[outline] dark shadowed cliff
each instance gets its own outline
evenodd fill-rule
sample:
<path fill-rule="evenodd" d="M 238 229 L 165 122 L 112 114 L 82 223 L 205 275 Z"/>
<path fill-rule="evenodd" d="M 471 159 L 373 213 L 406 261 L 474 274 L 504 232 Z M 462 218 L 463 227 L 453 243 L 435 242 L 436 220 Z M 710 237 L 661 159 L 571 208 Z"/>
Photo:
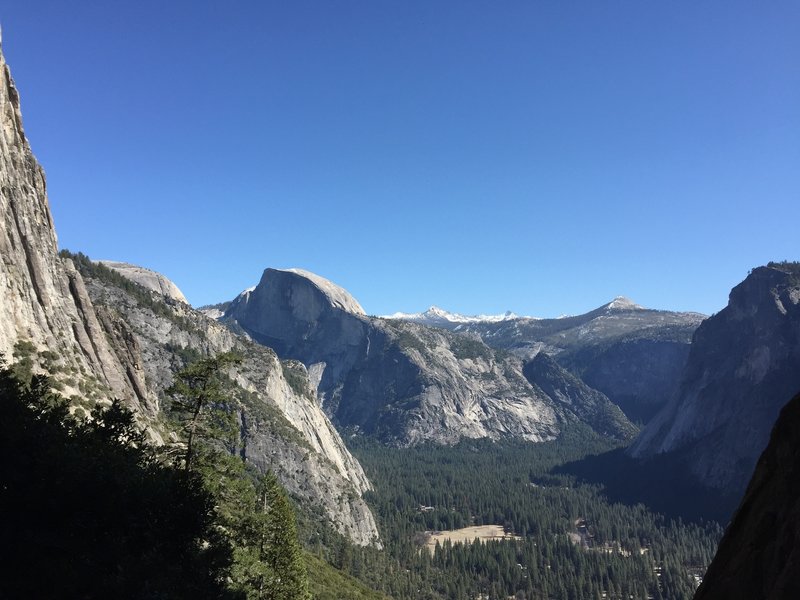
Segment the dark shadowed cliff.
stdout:
<path fill-rule="evenodd" d="M 800 598 L 800 393 L 783 409 L 773 430 L 769 444 L 761 456 L 743 499 L 720 544 L 719 549 L 694 600 L 790 600 Z"/>

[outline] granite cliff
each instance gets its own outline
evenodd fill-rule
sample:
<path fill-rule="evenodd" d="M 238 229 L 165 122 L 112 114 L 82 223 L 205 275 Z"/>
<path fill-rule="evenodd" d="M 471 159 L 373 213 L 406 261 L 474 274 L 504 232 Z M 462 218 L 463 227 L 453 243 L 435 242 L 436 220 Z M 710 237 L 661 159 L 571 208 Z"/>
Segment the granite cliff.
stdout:
<path fill-rule="evenodd" d="M 33 155 L 23 128 L 19 95 L 3 55 L 0 50 L 0 190 L 0 354 L 7 361 L 26 359 L 34 362 L 34 368 L 47 370 L 60 381 L 66 394 L 79 393 L 76 376 L 83 372 L 102 396 L 124 398 L 142 417 L 153 418 L 158 408 L 137 392 L 138 372 L 129 372 L 119 363 L 105 338 L 82 279 L 70 261 L 59 258 L 55 231 L 47 197 L 45 174 Z"/>
<path fill-rule="evenodd" d="M 707 487 L 738 494 L 743 491 L 758 457 L 766 445 L 772 428 L 784 403 L 800 389 L 800 263 L 772 263 L 768 266 L 754 269 L 746 279 L 731 291 L 727 307 L 702 323 L 695 333 L 687 363 L 676 396 L 646 427 L 630 450 L 631 456 L 643 460 L 658 455 L 679 455 L 693 477 Z"/>
<path fill-rule="evenodd" d="M 233 351 L 244 357 L 244 362 L 235 372 L 236 391 L 245 408 L 240 415 L 240 455 L 263 471 L 272 470 L 306 509 L 326 514 L 331 525 L 361 545 L 378 542 L 378 532 L 373 516 L 361 497 L 371 486 L 357 460 L 350 454 L 339 435 L 321 409 L 305 368 L 299 364 L 280 360 L 274 351 L 238 335 L 168 294 L 162 295 L 131 281 L 125 272 L 109 269 L 102 263 L 93 263 L 84 257 L 77 257 L 76 262 L 85 279 L 88 292 L 94 303 L 104 331 L 121 363 L 143 371 L 143 389 L 151 403 L 159 404 L 176 371 L 198 357 Z"/>

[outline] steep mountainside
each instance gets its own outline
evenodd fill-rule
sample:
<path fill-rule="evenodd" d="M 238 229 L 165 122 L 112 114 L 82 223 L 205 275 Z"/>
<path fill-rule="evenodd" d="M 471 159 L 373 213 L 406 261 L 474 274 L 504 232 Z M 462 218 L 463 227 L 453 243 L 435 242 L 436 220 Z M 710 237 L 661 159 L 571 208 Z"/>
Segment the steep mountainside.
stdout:
<path fill-rule="evenodd" d="M 782 263 L 754 269 L 746 279 L 732 290 L 727 307 L 703 323 L 695 333 L 688 361 L 676 397 L 646 427 L 630 451 L 632 456 L 643 459 L 663 453 L 682 455 L 694 477 L 708 487 L 741 493 L 763 448 L 783 404 L 800 389 L 800 265 Z"/>
<path fill-rule="evenodd" d="M 800 428 L 800 394 L 784 407 L 773 430 L 769 444 L 759 460 L 744 497 L 695 596 L 695 600 L 778 600 L 800 598 L 800 487 L 800 444 L 797 439 Z"/>
<path fill-rule="evenodd" d="M 360 496 L 371 487 L 360 465 L 346 448 L 339 435 L 320 408 L 304 367 L 297 363 L 280 361 L 274 351 L 240 336 L 169 295 L 161 295 L 130 281 L 126 276 L 79 255 L 74 258 L 84 278 L 104 331 L 121 363 L 142 373 L 142 389 L 152 403 L 160 405 L 176 371 L 198 357 L 232 351 L 244 356 L 244 363 L 236 370 L 235 381 L 244 409 L 240 415 L 240 455 L 263 471 L 272 470 L 288 490 L 300 500 L 305 509 L 326 515 L 333 526 L 357 543 L 364 545 L 377 541 L 378 533 L 373 516 Z"/>
<path fill-rule="evenodd" d="M 551 357 L 544 353 L 539 353 L 530 361 L 524 365 L 523 372 L 526 378 L 554 400 L 561 403 L 583 421 L 591 424 L 597 433 L 622 440 L 632 439 L 638 432 L 637 428 L 631 424 L 619 407 L 615 405 L 602 393 L 590 387 L 568 371 L 559 366 Z"/>
<path fill-rule="evenodd" d="M 342 427 L 353 427 L 384 442 L 405 445 L 428 441 L 451 444 L 461 438 L 514 437 L 535 442 L 555 438 L 563 424 L 577 418 L 570 406 L 554 401 L 523 377 L 521 360 L 488 347 L 478 338 L 407 322 L 366 317 L 358 303 L 337 286 L 302 271 L 267 269 L 257 287 L 244 292 L 227 307 L 223 320 L 235 330 L 242 330 L 258 342 L 275 348 L 280 356 L 301 360 L 308 368 L 326 412 Z"/>
<path fill-rule="evenodd" d="M 274 469 L 284 485 L 305 503 L 307 508 L 326 516 L 340 531 L 362 545 L 377 539 L 377 530 L 371 513 L 360 496 L 370 486 L 358 462 L 351 456 L 315 400 L 302 366 L 282 364 L 273 352 L 240 338 L 185 305 L 178 288 L 161 275 L 128 265 L 112 265 L 124 274 L 94 264 L 81 255 L 59 254 L 47 197 L 43 171 L 36 161 L 23 131 L 18 93 L 0 51 L 0 275 L 0 352 L 6 361 L 24 361 L 32 370 L 51 374 L 57 388 L 76 403 L 104 403 L 115 397 L 126 401 L 156 443 L 171 437 L 159 414 L 163 391 L 187 359 L 231 349 L 241 349 L 249 356 L 237 381 L 247 408 L 241 415 L 243 454 L 260 469 Z M 84 272 L 105 277 L 85 279 L 76 268 L 76 262 Z M 132 283 L 127 277 L 139 280 L 151 289 Z"/>
<path fill-rule="evenodd" d="M 604 393 L 632 419 L 646 422 L 673 394 L 687 356 L 692 334 L 704 317 L 697 313 L 681 313 L 646 309 L 625 298 L 620 297 L 599 308 L 582 315 L 551 319 L 537 319 L 508 315 L 501 318 L 453 319 L 443 311 L 401 316 L 410 320 L 459 332 L 478 334 L 484 342 L 495 348 L 507 350 L 524 359 L 530 359 L 540 351 L 544 351 L 590 386 Z"/>

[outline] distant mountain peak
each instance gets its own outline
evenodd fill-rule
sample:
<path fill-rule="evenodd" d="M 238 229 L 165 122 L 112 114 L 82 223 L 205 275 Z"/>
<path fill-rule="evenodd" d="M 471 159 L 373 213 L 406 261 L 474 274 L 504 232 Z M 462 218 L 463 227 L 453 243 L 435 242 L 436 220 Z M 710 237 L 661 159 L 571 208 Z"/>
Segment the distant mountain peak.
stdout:
<path fill-rule="evenodd" d="M 516 314 L 510 311 L 501 314 L 491 315 L 484 314 L 478 315 L 465 315 L 451 312 L 436 306 L 432 305 L 425 311 L 421 313 L 408 313 L 398 312 L 391 315 L 384 316 L 381 318 L 405 320 L 427 324 L 459 324 L 488 322 L 491 323 L 504 321 L 521 318 L 535 318 L 533 317 L 520 317 Z"/>
<path fill-rule="evenodd" d="M 629 298 L 622 296 L 617 296 L 609 303 L 602 308 L 610 310 L 646 310 L 644 307 L 635 303 Z"/>
<path fill-rule="evenodd" d="M 390 315 L 385 315 L 381 318 L 411 321 L 423 324 L 450 328 L 461 325 L 475 324 L 500 323 L 519 319 L 542 320 L 538 317 L 521 316 L 511 311 L 507 311 L 501 314 L 490 314 L 468 315 L 448 311 L 432 304 L 426 311 L 418 313 L 411 313 L 397 312 Z M 635 303 L 629 298 L 622 296 L 618 296 L 610 302 L 598 308 L 597 311 L 623 311 L 646 310 L 646 308 Z M 561 315 L 559 319 L 574 315 Z"/>

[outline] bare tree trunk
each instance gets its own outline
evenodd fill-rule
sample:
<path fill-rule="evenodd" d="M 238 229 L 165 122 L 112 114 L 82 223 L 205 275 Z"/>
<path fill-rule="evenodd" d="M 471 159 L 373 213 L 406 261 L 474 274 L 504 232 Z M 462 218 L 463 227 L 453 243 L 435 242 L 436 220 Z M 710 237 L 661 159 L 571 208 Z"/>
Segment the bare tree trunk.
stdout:
<path fill-rule="evenodd" d="M 196 428 L 200 413 L 203 406 L 205 393 L 207 384 L 204 381 L 202 392 L 198 397 L 196 401 L 191 422 L 190 421 L 187 445 L 187 449 L 185 463 L 185 472 L 189 472 L 193 455 L 193 445 Z"/>

